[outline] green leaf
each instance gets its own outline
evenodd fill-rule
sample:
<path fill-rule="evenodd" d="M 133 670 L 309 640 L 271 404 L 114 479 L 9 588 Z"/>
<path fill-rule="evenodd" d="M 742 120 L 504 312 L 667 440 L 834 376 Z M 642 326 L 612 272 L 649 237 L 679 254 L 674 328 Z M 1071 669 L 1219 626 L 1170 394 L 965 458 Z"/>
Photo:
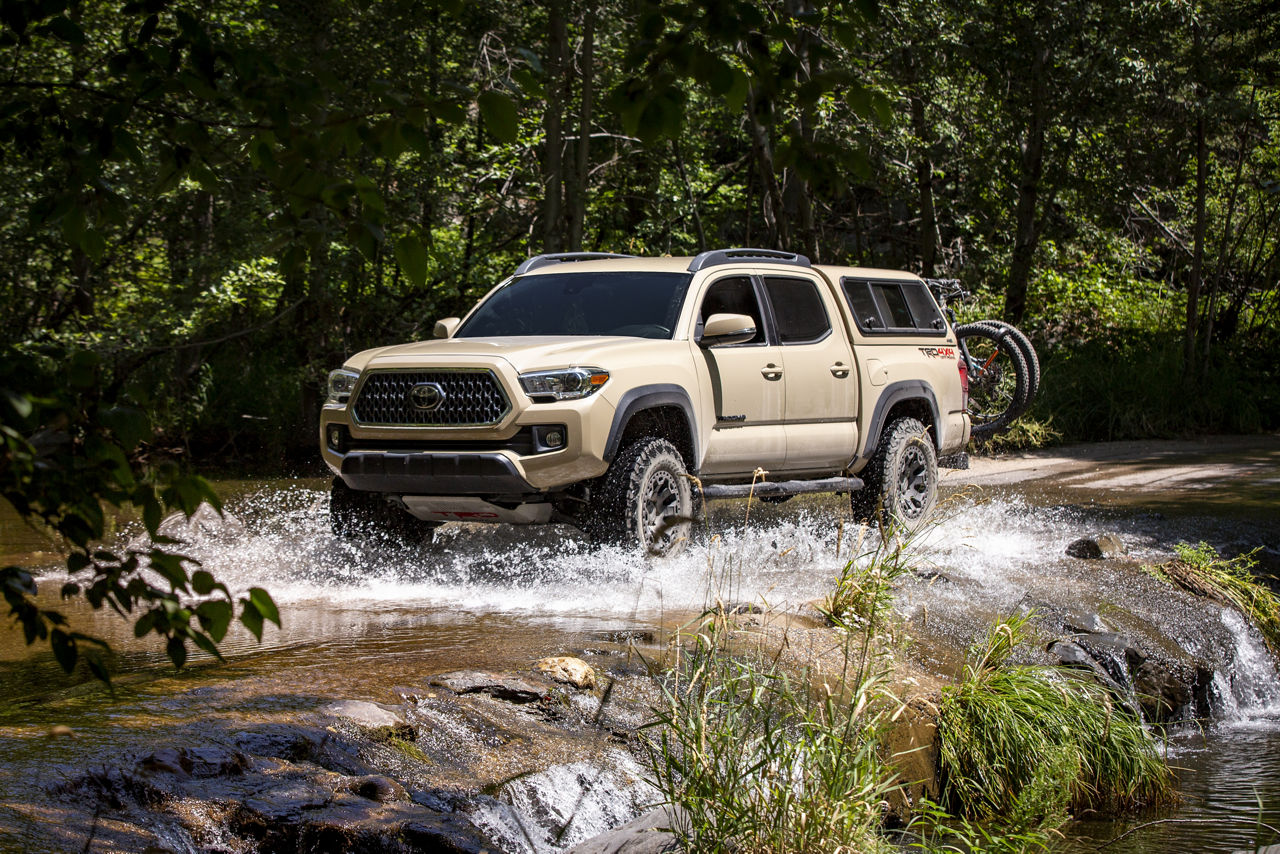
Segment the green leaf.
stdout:
<path fill-rule="evenodd" d="M 225 660 L 219 650 L 215 642 L 207 635 L 201 632 L 192 632 L 191 638 L 201 649 L 220 660 Z"/>
<path fill-rule="evenodd" d="M 170 585 L 174 591 L 187 591 L 189 580 L 184 565 L 185 557 L 155 549 L 150 552 L 149 557 L 150 568 L 162 576 Z"/>
<path fill-rule="evenodd" d="M 846 101 L 852 110 L 861 118 L 870 119 L 873 111 L 872 104 L 872 93 L 862 85 L 854 83 L 850 88 L 846 96 Z"/>
<path fill-rule="evenodd" d="M 144 614 L 135 622 L 133 630 L 136 638 L 142 638 L 152 631 L 156 623 L 158 611 L 149 611 Z"/>
<path fill-rule="evenodd" d="M 487 129 L 499 141 L 505 143 L 514 143 L 518 136 L 518 118 L 516 104 L 510 97 L 493 90 L 489 90 L 479 95 L 477 102 Z"/>
<path fill-rule="evenodd" d="M 229 602 L 222 600 L 211 600 L 202 603 L 194 610 L 202 628 L 217 642 L 221 642 L 225 636 L 233 616 L 233 607 Z"/>
<path fill-rule="evenodd" d="M 50 19 L 43 29 L 60 40 L 75 45 L 83 45 L 87 43 L 87 39 L 82 29 L 70 19 L 64 16 L 60 16 Z"/>
<path fill-rule="evenodd" d="M 211 573 L 205 570 L 199 570 L 191 575 L 191 582 L 192 590 L 198 595 L 207 595 L 213 591 L 218 585 L 217 581 Z"/>
<path fill-rule="evenodd" d="M 243 606 L 239 620 L 257 640 L 261 641 L 263 629 L 263 616 L 249 599 L 240 599 Z"/>
<path fill-rule="evenodd" d="M 174 664 L 177 669 L 181 669 L 185 665 L 187 658 L 187 651 L 185 643 L 182 637 L 175 635 L 170 638 L 166 646 L 166 651 L 168 656 Z"/>
<path fill-rule="evenodd" d="M 425 284 L 429 260 L 427 252 L 420 241 L 415 236 L 405 236 L 398 241 L 395 248 L 395 256 L 406 276 L 414 286 L 421 287 Z"/>
<path fill-rule="evenodd" d="M 146 414 L 137 408 L 126 406 L 113 406 L 98 413 L 98 421 L 108 429 L 112 431 L 125 449 L 132 450 L 141 442 L 152 437 L 151 423 Z"/>
<path fill-rule="evenodd" d="M 2 392 L 4 398 L 16 415 L 21 419 L 29 417 L 33 410 L 33 406 L 31 401 L 26 395 L 13 392 L 5 388 Z"/>
<path fill-rule="evenodd" d="M 71 673 L 78 658 L 78 650 L 75 640 L 65 631 L 61 629 L 54 629 L 50 635 L 50 643 L 56 660 L 66 673 Z"/>
<path fill-rule="evenodd" d="M 254 587 L 249 589 L 250 600 L 265 619 L 280 627 L 281 621 L 277 607 L 269 593 L 263 588 Z"/>

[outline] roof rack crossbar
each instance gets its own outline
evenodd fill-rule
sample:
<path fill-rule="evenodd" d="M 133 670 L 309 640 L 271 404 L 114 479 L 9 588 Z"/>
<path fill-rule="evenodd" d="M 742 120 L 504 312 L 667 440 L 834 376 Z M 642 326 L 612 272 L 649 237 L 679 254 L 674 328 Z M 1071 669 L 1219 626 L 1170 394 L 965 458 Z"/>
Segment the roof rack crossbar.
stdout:
<path fill-rule="evenodd" d="M 732 248 L 702 252 L 693 259 L 688 268 L 688 272 L 695 272 L 710 267 L 726 264 L 747 262 L 757 260 L 778 264 L 784 264 L 803 267 L 812 267 L 810 259 L 803 255 L 775 250 L 754 248 Z"/>
<path fill-rule="evenodd" d="M 612 259 L 633 258 L 638 256 L 624 254 L 601 252 L 568 252 L 562 253 L 541 254 L 528 259 L 521 263 L 514 274 L 518 276 L 541 267 L 562 263 L 597 260 Z"/>

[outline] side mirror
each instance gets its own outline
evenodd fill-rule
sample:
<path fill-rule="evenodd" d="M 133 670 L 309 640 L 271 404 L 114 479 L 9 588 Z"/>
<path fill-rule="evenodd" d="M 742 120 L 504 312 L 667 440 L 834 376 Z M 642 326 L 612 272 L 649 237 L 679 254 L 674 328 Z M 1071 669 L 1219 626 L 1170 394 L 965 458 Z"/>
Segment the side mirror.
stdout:
<path fill-rule="evenodd" d="M 461 323 L 460 318 L 454 317 L 449 317 L 437 321 L 434 327 L 433 336 L 436 339 L 447 339 L 451 337 Z"/>
<path fill-rule="evenodd" d="M 723 313 L 711 315 L 704 323 L 703 330 L 697 341 L 698 345 L 704 348 L 743 343 L 752 340 L 757 334 L 756 322 L 748 315 Z"/>

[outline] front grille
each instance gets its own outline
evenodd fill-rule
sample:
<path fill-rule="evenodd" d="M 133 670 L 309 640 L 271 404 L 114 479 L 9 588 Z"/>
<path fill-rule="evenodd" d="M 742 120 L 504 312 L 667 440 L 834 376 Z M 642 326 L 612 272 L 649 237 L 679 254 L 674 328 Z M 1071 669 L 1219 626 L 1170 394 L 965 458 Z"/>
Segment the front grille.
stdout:
<path fill-rule="evenodd" d="M 382 426 L 463 426 L 490 425 L 499 422 L 510 409 L 509 401 L 500 384 L 489 369 L 471 370 L 399 371 L 381 371 L 370 374 L 360 388 L 353 406 L 354 419 L 360 424 Z M 410 389 L 423 384 L 435 384 L 444 393 L 442 401 L 437 408 L 426 410 L 416 407 L 410 397 Z"/>

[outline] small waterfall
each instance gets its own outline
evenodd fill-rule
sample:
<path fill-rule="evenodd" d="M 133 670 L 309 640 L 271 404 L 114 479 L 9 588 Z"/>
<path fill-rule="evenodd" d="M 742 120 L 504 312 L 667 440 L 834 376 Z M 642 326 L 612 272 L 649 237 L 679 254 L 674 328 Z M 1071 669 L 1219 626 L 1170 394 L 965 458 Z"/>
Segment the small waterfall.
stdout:
<path fill-rule="evenodd" d="M 1275 661 L 1256 630 L 1233 608 L 1223 606 L 1220 619 L 1234 641 L 1234 655 L 1226 673 L 1219 671 L 1214 673 L 1213 687 L 1214 699 L 1219 713 L 1214 716 L 1232 722 L 1274 718 L 1280 716 L 1280 678 Z"/>
<path fill-rule="evenodd" d="M 642 780 L 642 771 L 631 755 L 619 750 L 608 755 L 606 764 L 582 762 L 554 766 L 508 783 L 498 798 L 477 797 L 466 811 L 470 820 L 506 851 L 516 854 L 546 854 L 563 851 L 633 819 L 654 802 L 656 792 Z"/>

